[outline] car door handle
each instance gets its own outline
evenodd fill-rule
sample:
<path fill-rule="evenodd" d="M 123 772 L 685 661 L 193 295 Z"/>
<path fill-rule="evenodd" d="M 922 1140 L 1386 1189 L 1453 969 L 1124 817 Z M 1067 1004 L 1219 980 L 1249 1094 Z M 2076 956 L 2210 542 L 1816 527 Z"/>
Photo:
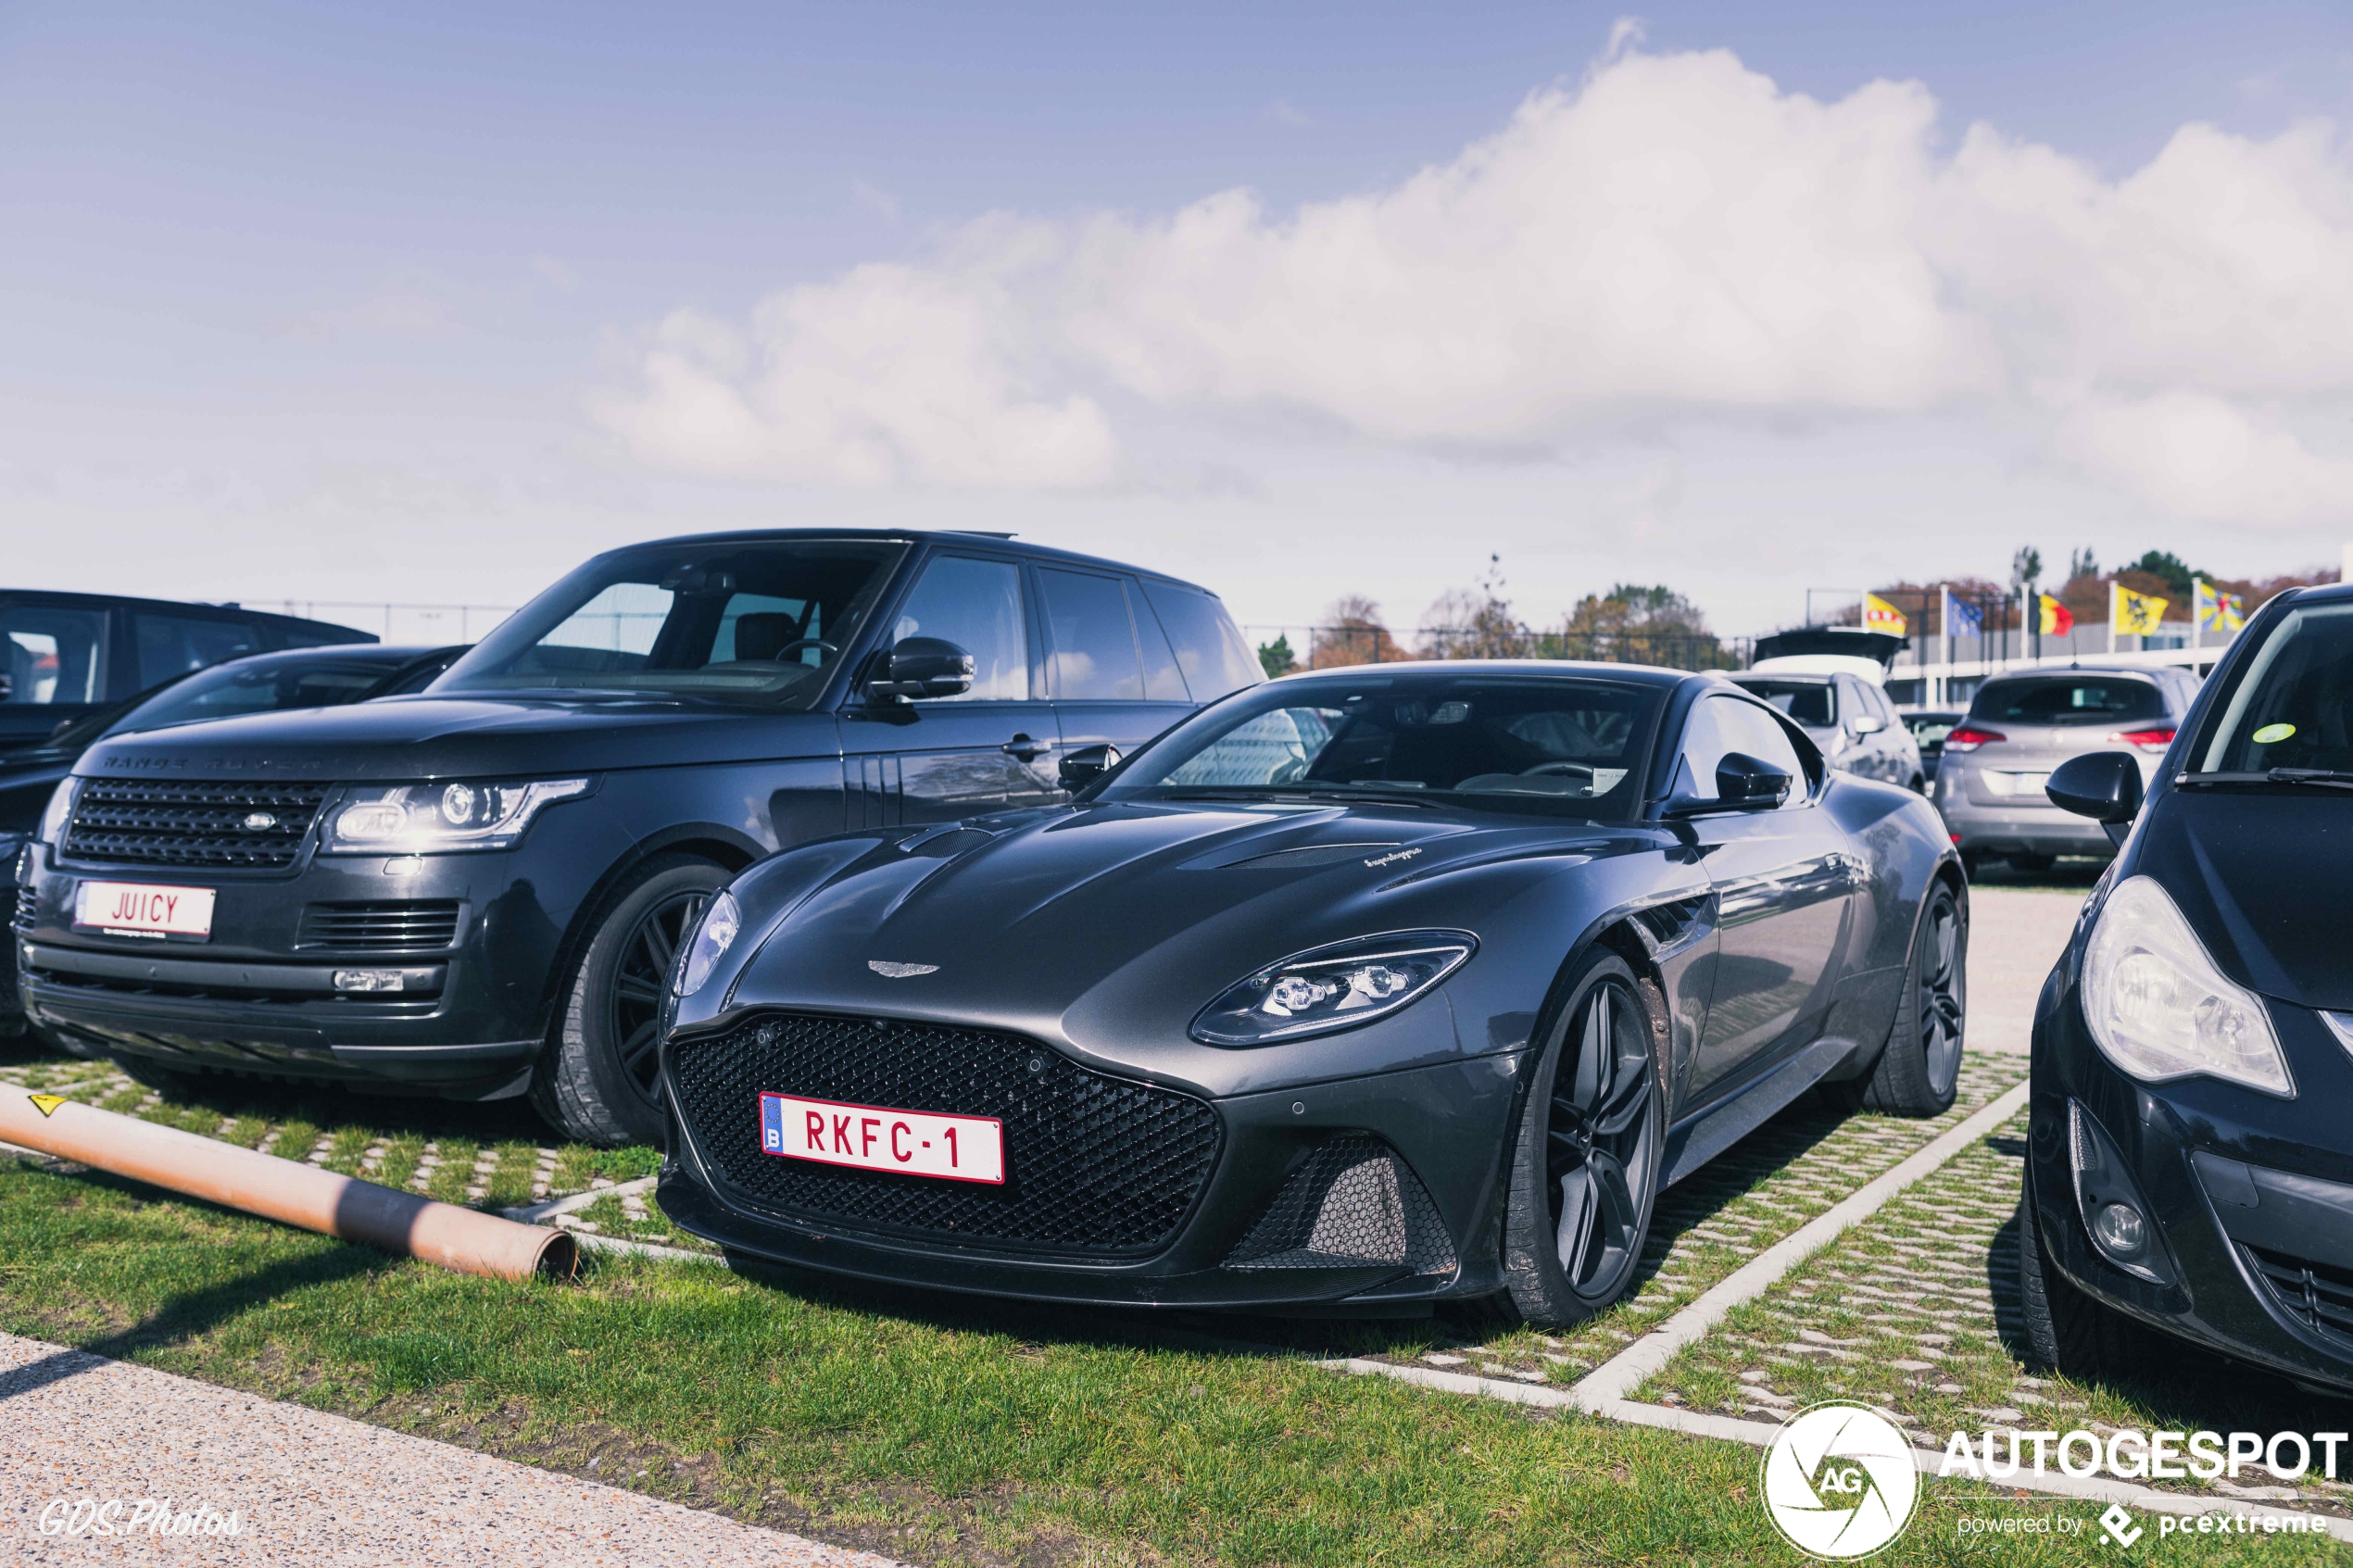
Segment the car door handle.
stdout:
<path fill-rule="evenodd" d="M 1025 762 L 1033 760 L 1041 754 L 1052 749 L 1052 743 L 1035 740 L 1024 734 L 1018 734 L 1000 747 L 1001 751 Z"/>

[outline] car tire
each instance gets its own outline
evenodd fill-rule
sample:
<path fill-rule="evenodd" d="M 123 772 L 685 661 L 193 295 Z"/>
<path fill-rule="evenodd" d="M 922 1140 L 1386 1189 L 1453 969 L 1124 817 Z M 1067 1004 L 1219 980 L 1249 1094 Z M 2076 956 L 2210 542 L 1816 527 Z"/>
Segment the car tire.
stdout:
<path fill-rule="evenodd" d="M 1917 926 L 1903 992 L 1886 1045 L 1869 1076 L 1853 1081 L 1847 1096 L 1852 1109 L 1914 1118 L 1939 1116 L 1954 1103 L 1965 1035 L 1967 923 L 1952 888 L 1941 880 L 1933 884 Z"/>
<path fill-rule="evenodd" d="M 1565 1328 L 1595 1316 L 1619 1298 L 1637 1273 L 1655 1209 L 1666 1129 L 1667 1009 L 1658 989 L 1611 951 L 1595 948 L 1575 961 L 1559 989 L 1564 996 L 1529 1082 L 1512 1157 L 1502 1258 L 1507 1288 L 1497 1304 L 1536 1327 Z"/>
<path fill-rule="evenodd" d="M 531 1103 L 543 1118 L 570 1139 L 602 1147 L 663 1142 L 667 1119 L 655 1095 L 653 1073 L 661 997 L 676 946 L 690 935 L 705 904 L 731 877 L 726 869 L 696 857 L 666 856 L 650 859 L 607 896 L 564 980 L 560 1011 L 530 1089 Z"/>
<path fill-rule="evenodd" d="M 2039 1234 L 2032 1186 L 2021 1197 L 2017 1224 L 2020 1288 L 2020 1315 L 2029 1349 L 2042 1365 L 2077 1382 L 2107 1381 L 2135 1365 L 2135 1358 L 2145 1354 L 2145 1336 L 2140 1325 L 2081 1291 L 2058 1271 Z"/>

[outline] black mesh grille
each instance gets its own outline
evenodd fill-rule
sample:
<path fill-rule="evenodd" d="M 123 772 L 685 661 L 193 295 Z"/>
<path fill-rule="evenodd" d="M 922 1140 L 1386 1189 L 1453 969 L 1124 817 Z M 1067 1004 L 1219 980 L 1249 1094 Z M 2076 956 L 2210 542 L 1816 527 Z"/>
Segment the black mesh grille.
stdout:
<path fill-rule="evenodd" d="M 2279 1304 L 2310 1328 L 2345 1341 L 2353 1341 L 2353 1271 L 2249 1246 L 2242 1246 L 2246 1258 Z"/>
<path fill-rule="evenodd" d="M 1168 1244 L 1209 1178 L 1221 1143 L 1221 1125 L 1210 1105 L 1189 1095 L 1099 1073 L 1021 1036 L 944 1025 L 803 1015 L 768 1015 L 712 1040 L 682 1043 L 671 1062 L 677 1104 L 687 1132 L 707 1165 L 735 1195 L 760 1207 L 860 1230 L 906 1233 L 1004 1248 L 1093 1255 L 1150 1253 Z M 995 1117 L 1002 1123 L 1007 1181 L 1000 1187 L 833 1166 L 763 1153 L 759 1147 L 759 1094 L 764 1090 L 885 1108 Z"/>
<path fill-rule="evenodd" d="M 1367 1133 L 1337 1137 L 1314 1148 L 1278 1192 L 1267 1210 L 1225 1261 L 1224 1268 L 1241 1271 L 1346 1268 L 1391 1263 L 1417 1274 L 1448 1274 L 1456 1267 L 1456 1254 L 1441 1217 L 1416 1175 L 1383 1140 Z"/>
<path fill-rule="evenodd" d="M 293 864 L 329 787 L 321 784 L 271 784 L 90 779 L 79 786 L 63 850 L 67 859 L 110 863 L 224 869 L 278 869 Z"/>
<path fill-rule="evenodd" d="M 458 900 L 418 900 L 312 904 L 306 909 L 296 939 L 296 947 L 384 952 L 429 951 L 447 948 L 456 943 L 460 906 Z"/>

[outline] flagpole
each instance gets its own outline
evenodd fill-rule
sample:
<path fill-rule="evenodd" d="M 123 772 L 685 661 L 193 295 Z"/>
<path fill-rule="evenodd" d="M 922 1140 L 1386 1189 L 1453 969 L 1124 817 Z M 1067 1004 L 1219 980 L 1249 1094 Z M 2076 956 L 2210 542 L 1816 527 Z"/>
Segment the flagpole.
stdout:
<path fill-rule="evenodd" d="M 2110 584 L 2110 602 L 2108 632 L 2108 653 L 2113 657 L 2118 651 L 2118 621 L 2120 610 L 2120 584 L 2112 579 Z"/>
<path fill-rule="evenodd" d="M 2203 605 L 2209 590 L 2203 578 L 2194 578 L 2191 649 L 2195 655 L 2191 664 L 2194 670 L 2196 662 L 2195 654 L 2202 648 Z"/>

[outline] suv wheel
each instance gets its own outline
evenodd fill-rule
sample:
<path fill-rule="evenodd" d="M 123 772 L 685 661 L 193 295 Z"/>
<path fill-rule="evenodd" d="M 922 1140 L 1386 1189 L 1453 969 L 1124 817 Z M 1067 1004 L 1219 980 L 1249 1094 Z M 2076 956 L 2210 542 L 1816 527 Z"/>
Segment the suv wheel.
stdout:
<path fill-rule="evenodd" d="M 710 898 L 730 879 L 726 870 L 703 859 L 669 855 L 650 860 L 608 897 L 594 931 L 574 960 L 549 1046 L 532 1085 L 531 1101 L 543 1117 L 571 1139 L 603 1146 L 662 1143 L 665 1115 L 655 1095 L 660 1012 L 673 957 L 693 930 Z"/>

